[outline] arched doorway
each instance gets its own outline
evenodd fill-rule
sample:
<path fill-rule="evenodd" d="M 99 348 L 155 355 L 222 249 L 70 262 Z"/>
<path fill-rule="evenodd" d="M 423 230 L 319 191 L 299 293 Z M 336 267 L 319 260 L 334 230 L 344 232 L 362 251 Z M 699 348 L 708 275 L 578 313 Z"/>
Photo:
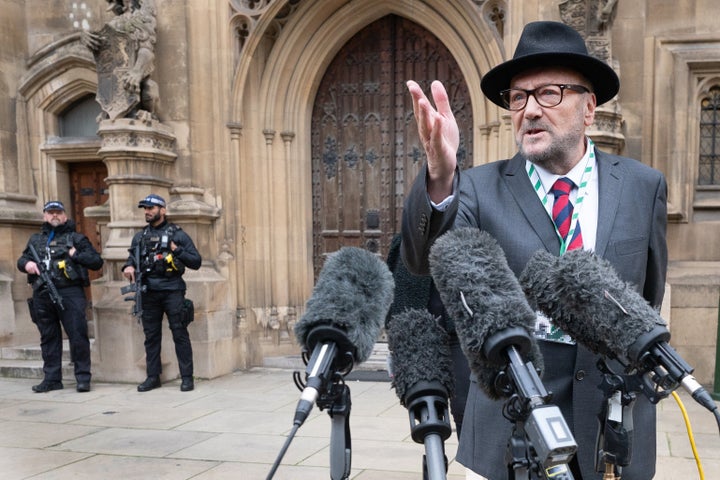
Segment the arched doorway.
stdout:
<path fill-rule="evenodd" d="M 411 78 L 427 89 L 432 80 L 439 79 L 445 84 L 461 131 L 460 163 L 466 167 L 472 163 L 472 128 L 473 122 L 468 90 L 457 63 L 446 47 L 429 31 L 402 17 L 389 15 L 369 25 L 347 42 L 329 66 L 320 84 L 313 108 L 312 126 L 313 248 L 314 269 L 316 277 L 323 264 L 325 255 L 344 246 L 354 246 L 367 249 L 384 257 L 393 235 L 399 231 L 404 196 L 425 160 L 424 152 L 418 141 L 411 100 L 404 83 Z"/>

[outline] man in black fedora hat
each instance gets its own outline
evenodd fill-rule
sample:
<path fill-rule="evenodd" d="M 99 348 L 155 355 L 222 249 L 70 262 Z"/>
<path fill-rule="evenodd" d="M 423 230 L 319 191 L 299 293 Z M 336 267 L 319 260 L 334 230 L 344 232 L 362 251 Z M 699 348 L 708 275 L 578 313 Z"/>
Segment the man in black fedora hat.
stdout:
<path fill-rule="evenodd" d="M 435 108 L 415 81 L 408 82 L 419 133 L 427 155 L 427 164 L 418 176 L 406 199 L 402 225 L 402 256 L 409 269 L 416 274 L 428 274 L 428 252 L 435 239 L 451 228 L 474 227 L 493 235 L 503 249 L 510 268 L 518 277 L 534 252 L 542 249 L 558 256 L 576 248 L 591 250 L 611 263 L 622 280 L 634 285 L 649 303 L 659 309 L 663 299 L 667 262 L 666 227 L 667 219 L 666 182 L 663 174 L 637 161 L 599 151 L 584 130 L 593 123 L 596 107 L 612 99 L 619 90 L 619 78 L 607 64 L 589 55 L 582 37 L 573 28 L 558 22 L 540 21 L 525 25 L 512 59 L 488 71 L 481 82 L 482 91 L 491 102 L 510 112 L 518 152 L 514 157 L 459 171 L 456 158 L 460 135 L 444 86 L 437 80 L 430 85 Z M 597 420 L 605 394 L 598 388 L 602 377 L 596 366 L 598 357 L 556 328 L 550 320 L 539 315 L 534 329 L 545 364 L 543 382 L 574 434 L 579 449 L 570 465 L 575 479 L 601 479 L 603 474 L 595 472 Z M 491 400 L 471 379 L 457 459 L 471 470 L 491 480 L 506 479 L 509 475 L 505 456 L 512 425 L 502 414 L 503 400 Z M 634 435 L 632 462 L 621 471 L 623 480 L 651 480 L 655 471 L 655 409 L 641 394 L 633 407 Z"/>

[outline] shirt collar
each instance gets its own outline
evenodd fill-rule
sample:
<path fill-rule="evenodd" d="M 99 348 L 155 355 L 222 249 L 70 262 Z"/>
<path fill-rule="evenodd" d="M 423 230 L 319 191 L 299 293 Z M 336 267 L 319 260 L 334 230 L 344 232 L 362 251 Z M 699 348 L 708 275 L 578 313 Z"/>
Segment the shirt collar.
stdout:
<path fill-rule="evenodd" d="M 535 164 L 535 168 L 543 185 L 545 192 L 549 192 L 556 180 L 562 177 L 570 178 L 575 183 L 576 189 L 580 184 L 581 180 L 586 167 L 590 166 L 595 170 L 595 158 L 590 159 L 590 163 L 588 163 L 590 155 L 590 148 L 586 148 L 584 155 L 576 165 L 565 175 L 558 175 L 550 172 L 542 167 Z M 526 164 L 528 167 L 531 162 L 526 159 Z M 590 143 L 586 141 L 586 146 Z"/>

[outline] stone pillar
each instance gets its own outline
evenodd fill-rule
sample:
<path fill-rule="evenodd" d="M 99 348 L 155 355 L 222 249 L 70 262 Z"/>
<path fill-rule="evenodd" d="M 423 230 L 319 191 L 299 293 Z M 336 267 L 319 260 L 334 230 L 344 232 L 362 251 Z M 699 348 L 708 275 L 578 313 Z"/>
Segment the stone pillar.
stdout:
<path fill-rule="evenodd" d="M 0 338 L 2 338 L 12 334 L 15 332 L 15 310 L 13 302 L 11 289 L 13 278 L 7 275 L 0 274 L 0 303 L 6 306 L 0 313 Z"/>
<path fill-rule="evenodd" d="M 622 130 L 622 117 L 616 97 L 609 102 L 596 108 L 594 123 L 586 130 L 586 134 L 591 138 L 597 147 L 606 152 L 618 155 L 622 153 L 625 145 L 625 139 Z"/>
<path fill-rule="evenodd" d="M 128 251 L 133 235 L 146 224 L 137 205 L 138 200 L 152 191 L 168 199 L 171 170 L 176 159 L 175 146 L 175 137 L 170 128 L 154 120 L 139 120 L 128 118 L 100 121 L 98 134 L 101 138 L 101 146 L 98 153 L 108 168 L 109 206 L 110 219 L 107 228 L 107 238 L 102 253 L 105 260 L 104 276 L 92 283 L 96 336 L 93 352 L 93 376 L 99 381 L 142 381 L 145 377 L 144 335 L 140 323 L 130 313 L 131 303 L 124 301 L 119 289 L 128 283 L 121 274 L 121 268 L 128 256 Z M 165 361 L 166 353 L 174 353 L 171 338 L 169 344 L 163 338 L 163 364 L 170 363 Z"/>
<path fill-rule="evenodd" d="M 108 168 L 109 214 L 103 251 L 106 275 L 92 284 L 96 328 L 93 373 L 97 380 L 139 382 L 145 378 L 144 334 L 138 320 L 130 315 L 131 303 L 124 300 L 119 289 L 127 283 L 120 270 L 126 260 L 133 235 L 146 225 L 137 201 L 152 192 L 161 195 L 168 201 L 167 218 L 177 224 L 190 235 L 204 259 L 199 271 L 187 270 L 184 276 L 188 289 L 187 296 L 195 303 L 195 321 L 189 326 L 196 376 L 210 378 L 232 372 L 238 362 L 234 353 L 235 329 L 235 312 L 228 280 L 219 273 L 209 255 L 212 250 L 214 221 L 220 216 L 217 208 L 203 201 L 204 189 L 192 186 L 174 186 L 171 177 L 176 156 L 174 134 L 168 127 L 152 119 L 121 119 L 101 121 L 98 133 L 102 140 L 99 153 Z M 163 380 L 175 379 L 179 374 L 172 337 L 168 329 L 164 326 L 162 349 Z"/>
<path fill-rule="evenodd" d="M 209 258 L 209 252 L 213 252 L 215 220 L 219 217 L 219 209 L 203 201 L 204 189 L 191 186 L 175 186 L 170 189 L 170 200 L 168 206 L 168 218 L 182 227 L 192 238 L 203 258 L 202 267 L 196 271 L 187 269 L 184 278 L 188 288 L 186 296 L 194 301 L 195 309 L 195 320 L 189 327 L 193 350 L 195 377 L 212 378 L 232 372 L 237 366 L 239 361 L 238 334 L 232 288 L 234 288 L 227 278 L 220 273 L 214 258 Z M 169 368 L 163 365 L 164 374 L 172 378 L 178 375 L 177 364 L 171 339 L 166 345 L 165 341 L 168 336 L 164 335 L 163 357 L 171 360 Z"/>

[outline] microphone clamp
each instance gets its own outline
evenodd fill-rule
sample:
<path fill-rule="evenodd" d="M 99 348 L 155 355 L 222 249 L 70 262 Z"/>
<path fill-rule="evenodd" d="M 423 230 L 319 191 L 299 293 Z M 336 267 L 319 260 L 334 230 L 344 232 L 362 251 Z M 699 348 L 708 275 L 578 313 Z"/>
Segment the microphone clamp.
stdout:
<path fill-rule="evenodd" d="M 336 345 L 338 354 L 334 361 L 335 370 L 344 376 L 350 373 L 354 365 L 357 354 L 355 345 L 349 339 L 345 331 L 337 327 L 328 324 L 326 325 L 319 325 L 310 330 L 306 338 L 306 346 L 303 350 L 303 359 L 306 365 L 308 364 L 308 354 L 313 351 L 318 343 L 327 342 L 331 342 Z"/>
<path fill-rule="evenodd" d="M 409 415 L 411 427 L 411 436 L 416 443 L 424 443 L 426 436 L 432 434 L 438 434 L 443 441 L 448 439 L 453 431 L 449 421 L 448 396 L 446 389 L 437 381 L 421 381 L 408 391 L 405 400 Z"/>

